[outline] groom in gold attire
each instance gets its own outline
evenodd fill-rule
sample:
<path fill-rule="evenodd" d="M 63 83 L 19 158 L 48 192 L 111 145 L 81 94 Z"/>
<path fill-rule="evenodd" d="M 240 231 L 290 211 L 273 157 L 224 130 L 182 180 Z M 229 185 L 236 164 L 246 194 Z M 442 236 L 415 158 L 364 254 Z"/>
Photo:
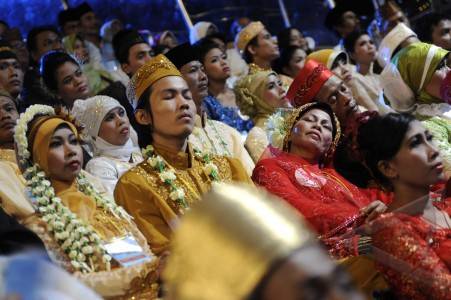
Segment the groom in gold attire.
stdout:
<path fill-rule="evenodd" d="M 173 230 L 182 214 L 206 192 L 210 189 L 212 182 L 217 181 L 224 181 L 251 182 L 240 161 L 232 158 L 201 153 L 188 142 L 188 137 L 193 130 L 196 111 L 196 107 L 187 84 L 175 66 L 163 55 L 158 55 L 141 67 L 131 80 L 135 93 L 135 116 L 138 123 L 147 126 L 150 136 L 146 144 L 152 146 L 146 148 L 144 161 L 123 175 L 117 184 L 114 195 L 117 203 L 124 207 L 134 218 L 139 228 L 146 237 L 152 251 L 158 255 L 166 250 Z"/>

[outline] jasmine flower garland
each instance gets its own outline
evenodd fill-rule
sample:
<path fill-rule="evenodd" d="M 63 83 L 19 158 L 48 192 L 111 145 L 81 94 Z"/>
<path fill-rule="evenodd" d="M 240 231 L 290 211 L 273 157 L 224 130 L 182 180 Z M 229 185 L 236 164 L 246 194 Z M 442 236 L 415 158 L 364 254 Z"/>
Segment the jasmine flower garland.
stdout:
<path fill-rule="evenodd" d="M 169 168 L 164 160 L 159 154 L 155 154 L 154 146 L 150 145 L 142 150 L 143 157 L 152 168 L 159 173 L 159 177 L 161 182 L 169 186 L 170 192 L 169 196 L 171 200 L 185 209 L 189 208 L 185 198 L 185 192 L 183 188 L 179 186 L 176 182 L 177 177 L 173 169 Z M 195 156 L 204 163 L 203 169 L 207 174 L 213 181 L 218 181 L 220 180 L 217 166 L 212 162 L 210 154 L 203 153 L 198 150 L 194 150 Z"/>
<path fill-rule="evenodd" d="M 15 129 L 15 133 L 14 137 L 17 145 L 18 159 L 20 164 L 25 170 L 23 174 L 36 206 L 42 220 L 46 222 L 48 231 L 52 233 L 55 239 L 70 259 L 71 264 L 75 270 L 86 273 L 100 270 L 99 266 L 103 265 L 102 269 L 111 270 L 111 257 L 107 254 L 102 241 L 93 228 L 82 221 L 63 204 L 60 198 L 56 197 L 55 192 L 48 178 L 38 164 L 34 164 L 30 159 L 31 155 L 28 149 L 28 140 L 26 135 L 28 130 L 28 123 L 32 121 L 36 115 L 55 115 L 55 110 L 51 107 L 43 105 L 33 105 L 28 108 L 26 112 L 22 114 Z M 97 207 L 110 211 L 114 216 L 128 220 L 132 219 L 121 207 L 117 206 L 113 200 L 102 195 L 86 180 L 85 176 L 80 173 L 77 178 L 77 183 L 80 191 L 91 197 L 95 200 Z"/>

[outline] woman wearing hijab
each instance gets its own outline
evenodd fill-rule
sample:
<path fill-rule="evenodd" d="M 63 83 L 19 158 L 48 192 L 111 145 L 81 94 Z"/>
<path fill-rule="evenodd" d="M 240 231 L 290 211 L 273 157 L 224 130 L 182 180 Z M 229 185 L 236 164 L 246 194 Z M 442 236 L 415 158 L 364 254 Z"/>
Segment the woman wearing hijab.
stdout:
<path fill-rule="evenodd" d="M 250 117 L 254 123 L 254 127 L 249 132 L 245 142 L 245 145 L 251 156 L 254 162 L 258 161 L 269 143 L 265 128 L 268 118 L 275 112 L 277 108 L 285 108 L 290 107 L 289 103 L 286 97 L 286 93 L 281 81 L 276 73 L 272 71 L 256 71 L 239 80 L 234 87 L 237 105 L 242 113 Z"/>
<path fill-rule="evenodd" d="M 100 179 L 112 195 L 118 179 L 127 171 L 138 163 L 142 161 L 142 156 L 138 145 L 136 132 L 132 128 L 125 112 L 125 108 L 116 100 L 107 96 L 96 96 L 83 100 L 79 100 L 75 101 L 72 113 L 77 120 L 84 125 L 86 130 L 85 139 L 92 148 L 93 153 L 93 157 L 86 165 L 85 170 Z"/>
<path fill-rule="evenodd" d="M 366 236 L 354 231 L 367 220 L 371 220 L 375 218 L 386 209 L 385 204 L 378 200 L 373 201 L 366 193 L 339 175 L 331 165 L 332 158 L 341 134 L 340 123 L 328 104 L 314 102 L 303 105 L 284 117 L 279 112 L 270 117 L 268 124 L 268 133 L 273 147 L 269 148 L 272 157 L 262 159 L 257 163 L 252 176 L 254 182 L 285 201 L 302 214 L 318 233 L 320 239 L 325 243 L 334 258 L 347 258 L 341 262 L 353 276 L 360 288 L 370 294 L 375 290 L 385 287 L 385 283 L 375 270 L 372 262 L 363 256 L 371 247 L 371 239 Z"/>
<path fill-rule="evenodd" d="M 451 74 L 451 59 L 450 52 L 436 46 L 425 43 L 414 43 L 403 49 L 394 56 L 390 63 L 386 66 L 381 74 L 382 83 L 385 96 L 396 111 L 411 113 L 418 119 L 423 121 L 422 123 L 433 135 L 438 147 L 444 163 L 445 172 L 449 177 L 451 173 L 451 109 L 446 91 L 449 90 Z"/>
<path fill-rule="evenodd" d="M 107 88 L 114 80 L 108 71 L 99 68 L 94 66 L 91 62 L 89 53 L 84 40 L 79 34 L 72 34 L 63 38 L 63 44 L 65 48 L 68 53 L 74 55 L 82 67 L 83 73 L 87 76 L 90 88 L 93 94 L 97 94 L 101 91 Z"/>
<path fill-rule="evenodd" d="M 83 158 L 80 144 L 78 126 L 71 121 L 73 118 L 48 106 L 42 105 L 33 105 L 20 117 L 15 133 L 15 142 L 17 146 L 18 160 L 29 190 L 29 199 L 35 209 L 35 213 L 23 222 L 43 240 L 50 257 L 59 265 L 76 276 L 104 297 L 126 297 L 139 296 L 150 299 L 154 293 L 152 285 L 155 263 L 154 256 L 147 246 L 147 242 L 127 213 L 110 198 L 98 192 L 80 171 Z"/>

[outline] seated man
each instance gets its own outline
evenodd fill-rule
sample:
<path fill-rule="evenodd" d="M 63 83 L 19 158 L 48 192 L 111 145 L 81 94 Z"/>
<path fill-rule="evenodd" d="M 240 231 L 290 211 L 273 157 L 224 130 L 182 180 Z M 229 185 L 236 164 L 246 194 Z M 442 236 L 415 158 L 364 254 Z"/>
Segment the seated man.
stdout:
<path fill-rule="evenodd" d="M 235 46 L 242 55 L 244 59 L 249 65 L 249 69 L 261 69 L 266 70 L 271 69 L 272 62 L 280 56 L 278 45 L 265 27 L 261 22 L 251 22 L 238 33 L 236 37 Z"/>
<path fill-rule="evenodd" d="M 420 19 L 417 28 L 418 33 L 421 41 L 428 43 L 433 44 L 446 50 L 451 51 L 451 17 L 443 14 L 437 13 L 432 13 Z"/>
<path fill-rule="evenodd" d="M 17 99 L 22 90 L 23 82 L 23 72 L 19 61 L 17 56 L 12 48 L 6 43 L 2 42 L 0 45 L 0 89 L 1 89 L 7 92 L 12 96 L 16 103 L 18 103 Z"/>
<path fill-rule="evenodd" d="M 190 44 L 186 43 L 172 49 L 166 54 L 170 61 L 178 68 L 181 73 L 183 78 L 187 83 L 191 92 L 196 107 L 197 113 L 195 117 L 195 127 L 192 134 L 189 138 L 190 142 L 199 149 L 211 152 L 217 155 L 229 156 L 240 160 L 250 176 L 254 167 L 254 164 L 242 141 L 240 133 L 235 129 L 221 122 L 207 119 L 206 114 L 203 113 L 202 108 L 203 101 L 208 95 L 208 79 L 205 73 L 196 51 Z"/>
<path fill-rule="evenodd" d="M 179 218 L 183 214 L 209 190 L 214 181 L 228 181 L 251 182 L 241 163 L 237 160 L 232 158 L 212 155 L 207 152 L 202 152 L 194 148 L 187 139 L 194 129 L 196 106 L 187 84 L 178 70 L 165 56 L 159 55 L 149 61 L 137 71 L 132 79 L 135 95 L 134 99 L 137 99 L 135 116 L 138 123 L 147 127 L 150 134 L 147 148 L 143 150 L 145 160 L 127 172 L 119 179 L 114 193 L 117 203 L 124 207 L 134 218 L 136 223 L 146 238 L 153 252 L 160 255 L 167 249 L 172 231 L 178 222 Z"/>
<path fill-rule="evenodd" d="M 40 68 L 40 60 L 46 53 L 52 50 L 59 50 L 63 51 L 63 47 L 59 33 L 55 27 L 51 26 L 38 26 L 40 27 L 35 27 L 30 30 L 27 37 L 27 48 L 30 54 L 31 60 L 29 69 L 25 72 L 23 87 L 22 100 L 19 106 L 19 111 L 25 111 L 28 106 L 35 104 L 42 104 L 54 106 L 62 103 L 57 98 L 45 88 L 42 79 L 39 68 Z"/>

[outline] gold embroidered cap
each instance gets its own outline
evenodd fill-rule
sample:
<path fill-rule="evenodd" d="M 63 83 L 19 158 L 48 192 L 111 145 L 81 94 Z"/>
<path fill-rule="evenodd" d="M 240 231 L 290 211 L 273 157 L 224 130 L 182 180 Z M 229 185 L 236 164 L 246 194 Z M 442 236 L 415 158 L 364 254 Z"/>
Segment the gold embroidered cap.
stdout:
<path fill-rule="evenodd" d="M 251 186 L 224 184 L 215 184 L 210 192 L 190 211 L 185 215 L 179 227 L 174 233 L 171 252 L 163 275 L 168 291 L 168 299 L 191 300 L 213 299 L 218 300 L 245 299 L 252 293 L 274 262 L 284 259 L 301 247 L 314 241 L 314 235 L 304 221 L 302 216 L 282 201 L 264 191 Z"/>
<path fill-rule="evenodd" d="M 162 54 L 160 54 L 151 59 L 136 72 L 132 78 L 130 83 L 132 88 L 134 92 L 134 97 L 136 101 L 139 99 L 146 89 L 160 79 L 169 76 L 182 76 L 180 72 L 169 59 Z"/>
<path fill-rule="evenodd" d="M 250 23 L 239 32 L 236 37 L 235 44 L 235 45 L 241 53 L 242 52 L 244 51 L 248 43 L 255 37 L 264 29 L 265 29 L 264 25 L 259 21 L 255 21 L 257 22 L 252 22 Z"/>

